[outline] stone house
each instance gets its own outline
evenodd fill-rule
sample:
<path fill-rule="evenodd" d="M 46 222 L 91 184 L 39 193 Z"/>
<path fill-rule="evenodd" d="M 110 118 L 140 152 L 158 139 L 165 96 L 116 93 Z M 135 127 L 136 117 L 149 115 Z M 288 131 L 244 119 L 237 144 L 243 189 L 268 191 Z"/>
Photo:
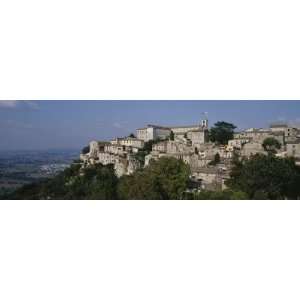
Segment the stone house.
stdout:
<path fill-rule="evenodd" d="M 287 156 L 291 156 L 297 158 L 295 159 L 300 159 L 300 139 L 297 140 L 293 142 L 287 142 L 286 146 L 286 150 Z"/>
<path fill-rule="evenodd" d="M 158 151 L 156 152 L 166 153 L 167 151 L 167 147 L 168 141 L 164 141 L 157 143 L 152 146 L 152 151 Z"/>
<path fill-rule="evenodd" d="M 160 138 L 161 139 L 165 139 L 170 136 L 171 130 L 171 128 L 154 125 L 149 124 L 146 128 L 141 128 L 136 130 L 137 136 L 137 138 L 146 142 L 146 141 L 153 140 Z"/>
<path fill-rule="evenodd" d="M 280 131 L 276 132 L 272 132 L 271 130 L 251 128 L 242 132 L 234 133 L 234 139 L 249 140 L 249 142 L 262 143 L 267 138 L 271 137 L 277 139 L 283 146 L 285 142 L 284 137 L 284 133 Z"/>
<path fill-rule="evenodd" d="M 200 128 L 200 129 L 195 130 L 191 130 L 187 132 L 187 138 L 191 140 L 193 146 L 203 144 L 208 142 L 208 130 Z"/>
<path fill-rule="evenodd" d="M 246 144 L 242 147 L 242 148 L 241 152 L 242 156 L 249 157 L 252 155 L 259 154 L 266 154 L 266 153 L 263 148 L 261 143 L 259 142 L 251 142 Z"/>
<path fill-rule="evenodd" d="M 201 129 L 201 126 L 199 125 L 188 125 L 184 126 L 174 126 L 170 127 L 170 128 L 176 136 L 177 135 L 182 135 L 186 134 L 191 131 L 196 130 L 196 131 Z"/>
<path fill-rule="evenodd" d="M 193 171 L 192 174 L 192 178 L 197 181 L 201 182 L 201 189 L 214 191 L 217 190 L 222 190 L 226 188 L 224 181 L 229 177 L 229 172 L 224 170 L 217 167 L 205 167 L 203 168 L 199 168 Z"/>
<path fill-rule="evenodd" d="M 286 124 L 273 124 L 270 126 L 270 130 L 277 133 L 279 132 L 283 133 L 285 138 L 285 142 L 293 142 L 297 140 L 297 137 L 299 133 L 299 129 L 295 127 L 289 126 Z"/>
<path fill-rule="evenodd" d="M 98 155 L 98 162 L 104 165 L 110 164 L 114 164 L 115 163 L 118 156 L 115 154 L 110 153 L 106 152 L 99 152 Z"/>
<path fill-rule="evenodd" d="M 131 155 L 127 155 L 129 156 L 123 157 L 117 156 L 114 163 L 114 167 L 115 173 L 117 177 L 120 177 L 124 175 L 129 175 L 133 173 L 139 168 L 140 168 L 140 163 Z"/>
<path fill-rule="evenodd" d="M 91 141 L 89 144 L 89 146 L 90 150 L 88 154 L 90 158 L 95 157 L 97 157 L 97 155 L 99 151 L 99 145 L 97 141 Z"/>
<path fill-rule="evenodd" d="M 136 138 L 128 137 L 124 138 L 116 138 L 115 140 L 111 141 L 111 144 L 115 145 L 119 145 L 129 147 L 136 148 L 140 149 L 144 147 L 144 140 Z"/>
<path fill-rule="evenodd" d="M 111 153 L 117 155 L 121 155 L 126 151 L 126 147 L 119 144 L 107 144 L 106 146 L 105 144 L 104 152 L 109 153 Z"/>
<path fill-rule="evenodd" d="M 230 140 L 228 142 L 228 150 L 233 151 L 235 149 L 242 149 L 242 146 L 247 143 L 250 142 L 251 139 L 249 138 L 238 138 Z"/>

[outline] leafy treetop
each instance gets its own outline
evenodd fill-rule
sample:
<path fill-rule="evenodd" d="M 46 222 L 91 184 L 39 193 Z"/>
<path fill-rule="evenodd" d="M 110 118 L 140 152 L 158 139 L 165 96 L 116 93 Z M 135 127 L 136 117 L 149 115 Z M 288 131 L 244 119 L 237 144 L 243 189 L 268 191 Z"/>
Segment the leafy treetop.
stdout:
<path fill-rule="evenodd" d="M 214 124 L 214 126 L 210 129 L 209 136 L 210 140 L 215 143 L 223 145 L 227 144 L 229 140 L 233 138 L 234 128 L 235 130 L 236 126 L 230 123 L 224 122 L 225 121 L 221 121 Z"/>
<path fill-rule="evenodd" d="M 81 150 L 82 155 L 83 154 L 86 154 L 90 152 L 90 146 L 89 145 L 85 147 Z"/>
<path fill-rule="evenodd" d="M 273 155 L 256 154 L 248 159 L 243 159 L 240 161 L 236 160 L 231 172 L 230 179 L 225 183 L 231 189 L 243 191 L 248 195 L 250 199 L 296 199 L 300 197 L 300 168 L 295 163 L 294 159 L 290 158 L 278 158 Z"/>
<path fill-rule="evenodd" d="M 262 145 L 265 151 L 266 151 L 270 154 L 275 154 L 281 147 L 281 143 L 276 139 L 272 137 L 269 137 L 264 140 Z"/>

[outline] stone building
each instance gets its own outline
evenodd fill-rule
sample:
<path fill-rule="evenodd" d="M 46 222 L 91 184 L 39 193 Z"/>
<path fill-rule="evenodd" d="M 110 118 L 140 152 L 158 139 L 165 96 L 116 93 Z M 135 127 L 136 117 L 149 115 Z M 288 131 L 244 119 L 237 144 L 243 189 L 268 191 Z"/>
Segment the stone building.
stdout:
<path fill-rule="evenodd" d="M 284 135 L 284 133 L 280 131 L 276 132 L 266 129 L 262 129 L 250 128 L 250 129 L 240 132 L 234 133 L 234 139 L 236 140 L 238 139 L 244 141 L 249 140 L 249 142 L 253 142 L 260 143 L 262 144 L 265 139 L 270 137 L 274 138 L 279 141 L 283 146 L 285 142 Z"/>
<path fill-rule="evenodd" d="M 137 136 L 137 138 L 146 142 L 146 141 L 153 140 L 160 138 L 161 139 L 165 139 L 170 136 L 171 130 L 171 128 L 154 125 L 149 124 L 146 128 L 141 128 L 136 130 Z"/>
<path fill-rule="evenodd" d="M 97 157 L 97 155 L 99 151 L 99 145 L 97 141 L 91 141 L 89 144 L 89 149 L 90 149 L 89 153 L 89 157 Z"/>
<path fill-rule="evenodd" d="M 279 132 L 284 134 L 285 140 L 285 142 L 292 142 L 297 140 L 297 137 L 299 133 L 299 129 L 295 127 L 289 126 L 286 124 L 282 124 L 278 123 L 276 124 L 271 124 L 270 126 L 270 130 L 273 132 L 279 133 Z"/>
<path fill-rule="evenodd" d="M 98 155 L 98 162 L 104 165 L 110 164 L 114 164 L 116 160 L 117 156 L 118 155 L 106 152 L 99 152 Z"/>
<path fill-rule="evenodd" d="M 107 142 L 91 141 L 89 145 L 90 149 L 89 153 L 79 155 L 82 162 L 82 168 L 91 165 L 100 164 L 104 165 L 113 164 L 115 171 L 116 175 L 120 177 L 120 176 L 124 175 L 131 174 L 140 167 L 140 163 L 136 160 L 133 154 L 142 146 L 144 142 L 140 140 L 132 138 L 126 138 L 122 139 L 117 139 L 111 142 Z"/>
<path fill-rule="evenodd" d="M 191 140 L 193 146 L 195 146 L 209 142 L 208 141 L 208 131 L 207 129 L 199 128 L 200 129 L 191 130 L 186 133 L 187 138 L 190 140 Z"/>
<path fill-rule="evenodd" d="M 201 189 L 206 190 L 211 190 L 213 191 L 218 190 L 222 190 L 226 188 L 225 183 L 226 179 L 230 178 L 229 177 L 229 171 L 218 167 L 201 167 L 194 170 L 193 169 L 192 175 L 192 179 L 197 181 L 201 183 L 200 184 Z"/>
<path fill-rule="evenodd" d="M 136 138 L 128 137 L 124 138 L 116 138 L 116 139 L 111 141 L 111 144 L 114 145 L 119 145 L 129 147 L 136 148 L 140 149 L 144 147 L 144 140 Z"/>
<path fill-rule="evenodd" d="M 191 148 L 183 143 L 179 143 L 175 141 L 167 141 L 166 146 L 167 144 L 167 153 L 178 153 L 191 152 L 192 150 Z"/>
<path fill-rule="evenodd" d="M 158 151 L 156 152 L 166 153 L 167 151 L 167 147 L 168 141 L 163 141 L 158 143 L 157 143 L 153 145 L 152 146 L 152 151 Z"/>
<path fill-rule="evenodd" d="M 109 153 L 111 153 L 117 155 L 121 155 L 126 151 L 126 147 L 119 144 L 110 144 L 112 143 L 105 145 L 104 152 Z"/>
<path fill-rule="evenodd" d="M 194 131 L 196 132 L 200 131 L 201 132 L 207 132 L 208 130 L 208 121 L 205 117 L 205 119 L 201 120 L 200 124 L 194 125 L 175 126 L 170 126 L 170 128 L 174 133 L 176 135 L 184 135 Z"/>
<path fill-rule="evenodd" d="M 114 163 L 114 167 L 115 173 L 117 177 L 120 177 L 124 175 L 129 175 L 133 173 L 142 166 L 140 164 L 132 155 L 128 155 L 123 157 L 117 156 Z"/>
<path fill-rule="evenodd" d="M 263 148 L 261 143 L 259 142 L 251 142 L 244 145 L 241 151 L 242 156 L 249 157 L 252 155 L 259 154 L 266 154 L 266 153 Z"/>
<path fill-rule="evenodd" d="M 201 129 L 201 126 L 199 125 L 187 125 L 185 126 L 174 126 L 170 127 L 170 128 L 176 136 L 177 135 L 182 135 L 186 134 L 190 131 L 197 130 Z"/>
<path fill-rule="evenodd" d="M 115 160 L 114 167 L 115 173 L 117 177 L 120 177 L 126 174 L 127 172 L 127 165 L 128 163 L 126 159 L 121 157 L 117 157 L 116 162 Z"/>
<path fill-rule="evenodd" d="M 204 143 L 207 141 L 208 133 L 208 119 L 203 119 L 200 124 L 196 125 L 172 126 L 166 126 L 148 125 L 144 128 L 137 129 L 137 138 L 145 141 L 154 140 L 158 138 L 165 139 L 169 137 L 172 131 L 175 136 L 180 136 L 189 135 L 192 142 L 197 143 Z"/>
<path fill-rule="evenodd" d="M 243 145 L 250 142 L 252 140 L 249 138 L 237 138 L 235 139 L 229 140 L 228 143 L 227 147 L 229 151 L 230 150 L 233 151 L 235 149 L 242 149 Z"/>
<path fill-rule="evenodd" d="M 299 139 L 292 142 L 287 142 L 286 147 L 286 152 L 287 156 L 291 156 L 297 158 L 295 159 L 300 159 L 300 139 Z"/>
<path fill-rule="evenodd" d="M 274 138 L 280 143 L 281 147 L 280 152 L 285 152 L 285 144 L 286 144 L 284 131 L 280 130 L 283 128 L 273 130 L 269 129 L 261 129 L 251 128 L 241 132 L 234 133 L 234 139 L 229 141 L 227 149 L 232 151 L 236 149 L 240 150 L 241 155 L 247 157 L 258 153 L 263 154 L 267 154 L 264 150 L 262 145 L 265 139 L 270 138 Z"/>
<path fill-rule="evenodd" d="M 128 164 L 127 167 L 127 175 L 133 174 L 135 171 L 142 167 L 141 163 L 137 160 L 136 160 L 134 156 L 129 154 L 127 157 Z"/>

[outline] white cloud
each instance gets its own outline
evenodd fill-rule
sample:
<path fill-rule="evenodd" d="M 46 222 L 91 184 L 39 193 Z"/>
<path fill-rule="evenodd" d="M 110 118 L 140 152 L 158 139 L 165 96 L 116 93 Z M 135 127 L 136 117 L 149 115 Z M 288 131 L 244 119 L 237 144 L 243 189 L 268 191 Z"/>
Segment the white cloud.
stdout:
<path fill-rule="evenodd" d="M 17 105 L 17 101 L 13 100 L 0 100 L 0 107 L 9 108 L 15 108 Z"/>
<path fill-rule="evenodd" d="M 277 119 L 277 121 L 286 121 L 286 118 L 282 116 L 279 116 Z"/>
<path fill-rule="evenodd" d="M 7 108 L 14 109 L 19 107 L 23 107 L 35 110 L 39 109 L 39 106 L 37 101 L 19 100 L 0 100 L 0 108 Z"/>
<path fill-rule="evenodd" d="M 114 122 L 113 125 L 114 128 L 119 128 L 117 129 L 123 128 L 122 124 L 121 124 L 118 122 Z"/>
<path fill-rule="evenodd" d="M 30 108 L 35 110 L 39 109 L 39 106 L 37 101 L 24 101 L 25 105 L 26 105 Z"/>
<path fill-rule="evenodd" d="M 1 120 L 0 123 L 1 129 L 31 129 L 34 127 L 31 124 L 17 121 L 13 120 Z"/>

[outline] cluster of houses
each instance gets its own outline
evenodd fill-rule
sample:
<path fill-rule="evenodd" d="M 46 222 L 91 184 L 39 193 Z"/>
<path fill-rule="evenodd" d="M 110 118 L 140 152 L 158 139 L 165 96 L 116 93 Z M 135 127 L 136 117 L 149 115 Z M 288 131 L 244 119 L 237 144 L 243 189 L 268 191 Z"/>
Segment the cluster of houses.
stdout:
<path fill-rule="evenodd" d="M 130 175 L 138 169 L 148 166 L 152 160 L 156 160 L 162 157 L 173 157 L 182 160 L 190 166 L 191 172 L 191 180 L 193 189 L 220 190 L 225 188 L 225 182 L 229 175 L 232 163 L 232 158 L 235 152 L 244 157 L 249 157 L 257 153 L 266 153 L 262 145 L 264 140 L 270 137 L 278 140 L 281 146 L 276 155 L 280 157 L 285 157 L 292 156 L 300 161 L 300 129 L 286 124 L 274 124 L 266 129 L 260 129 L 252 128 L 239 132 L 234 133 L 234 138 L 228 141 L 228 145 L 218 145 L 209 141 L 209 136 L 208 119 L 203 119 L 198 125 L 182 126 L 159 126 L 150 124 L 145 127 L 136 130 L 136 136 L 131 136 L 122 138 L 118 138 L 108 142 L 96 141 L 90 142 L 88 153 L 81 154 L 80 157 L 83 167 L 99 163 L 104 165 L 113 164 L 117 176 Z M 143 162 L 137 158 L 138 153 L 144 150 L 145 143 L 152 141 L 152 151 L 145 156 Z"/>

